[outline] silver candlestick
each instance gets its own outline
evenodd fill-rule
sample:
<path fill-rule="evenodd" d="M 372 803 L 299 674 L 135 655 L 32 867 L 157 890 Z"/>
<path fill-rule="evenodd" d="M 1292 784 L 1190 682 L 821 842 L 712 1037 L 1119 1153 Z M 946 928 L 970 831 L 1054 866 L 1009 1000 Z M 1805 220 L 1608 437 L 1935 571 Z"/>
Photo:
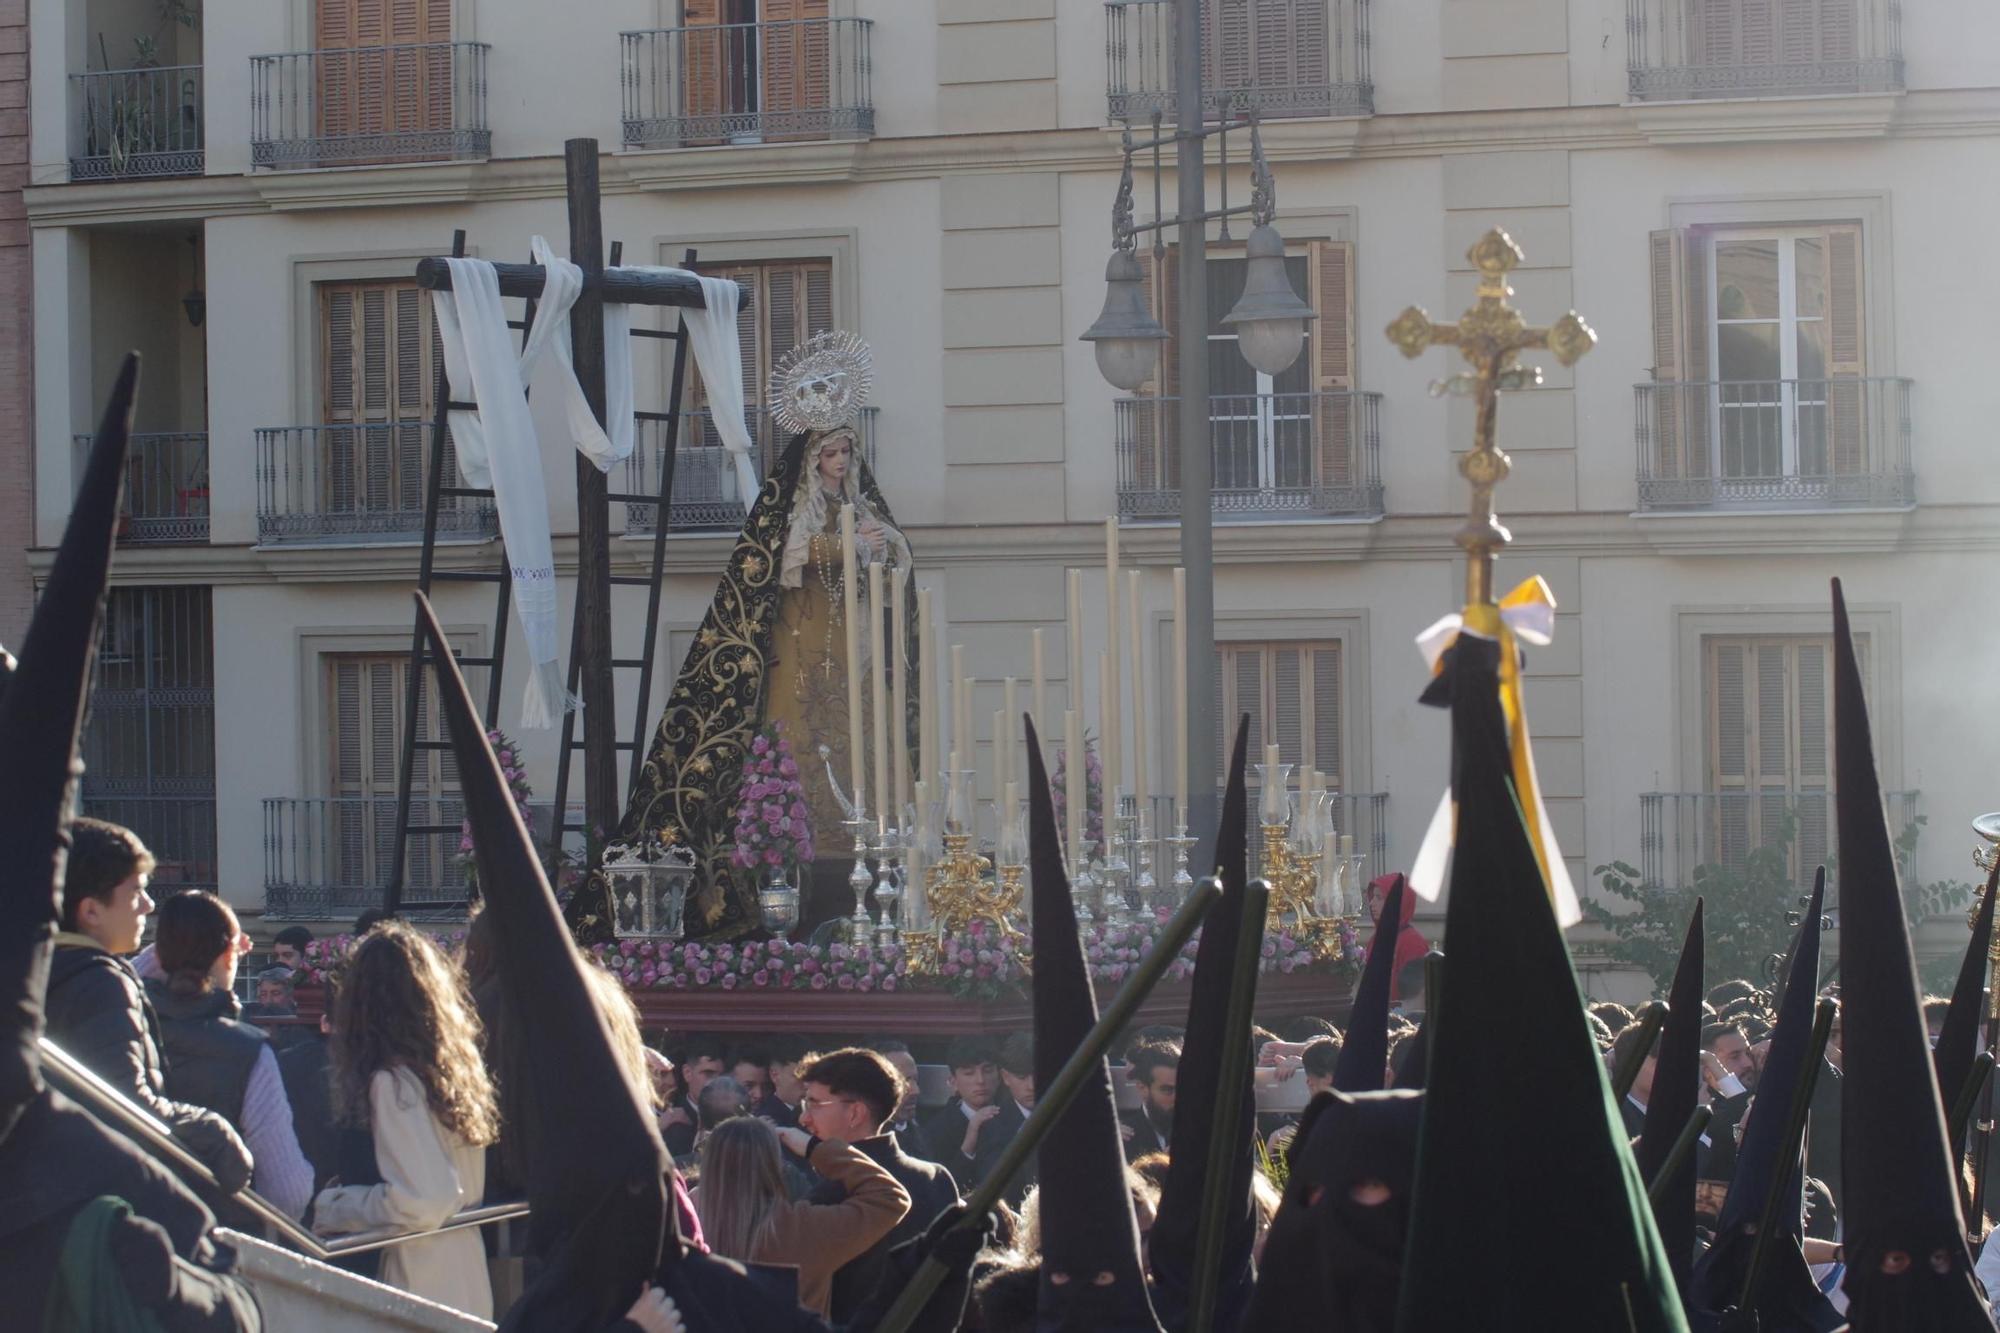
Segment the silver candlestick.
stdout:
<path fill-rule="evenodd" d="M 1134 877 L 1134 895 L 1138 908 L 1150 915 L 1156 910 L 1157 883 L 1154 870 L 1157 848 L 1150 834 L 1145 812 L 1141 809 L 1135 816 L 1135 846 L 1133 855 Z"/>
<path fill-rule="evenodd" d="M 878 906 L 878 917 L 875 928 L 875 938 L 877 946 L 885 948 L 901 943 L 895 912 L 902 896 L 902 832 L 896 829 L 883 829 L 874 850 L 880 870 L 880 877 L 875 887 L 875 895 Z"/>
<path fill-rule="evenodd" d="M 1171 883 L 1174 907 L 1178 907 L 1193 892 L 1194 882 L 1188 867 L 1188 858 L 1192 847 L 1198 840 L 1189 834 L 1184 820 L 1179 826 L 1177 833 L 1165 840 L 1175 848 L 1175 868 Z"/>
<path fill-rule="evenodd" d="M 1131 867 L 1121 849 L 1131 847 L 1130 817 L 1124 814 L 1122 800 L 1114 800 L 1112 826 L 1106 830 L 1101 879 L 1106 925 L 1121 927 L 1131 924 L 1127 897 Z"/>
<path fill-rule="evenodd" d="M 1095 921 L 1092 902 L 1100 887 L 1100 882 L 1092 870 L 1091 853 L 1094 844 L 1087 841 L 1082 845 L 1081 864 L 1076 870 L 1072 883 L 1072 893 L 1077 920 L 1080 926 L 1087 927 Z"/>

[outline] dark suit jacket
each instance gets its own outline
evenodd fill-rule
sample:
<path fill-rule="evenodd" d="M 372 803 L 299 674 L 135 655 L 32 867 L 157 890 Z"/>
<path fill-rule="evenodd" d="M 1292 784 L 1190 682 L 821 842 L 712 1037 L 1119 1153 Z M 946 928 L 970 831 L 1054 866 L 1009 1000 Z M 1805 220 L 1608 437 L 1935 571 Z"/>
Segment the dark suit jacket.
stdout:
<path fill-rule="evenodd" d="M 922 1235 L 937 1215 L 959 1200 L 958 1189 L 948 1169 L 910 1156 L 901 1149 L 896 1133 L 890 1132 L 852 1145 L 883 1168 L 910 1194 L 911 1207 L 900 1222 L 868 1250 L 833 1273 L 830 1310 L 833 1323 L 844 1324 L 853 1319 L 864 1301 L 873 1293 L 889 1265 L 888 1251 L 895 1246 Z M 807 1198 L 811 1203 L 823 1205 L 840 1203 L 847 1191 L 832 1181 L 822 1181 Z"/>
<path fill-rule="evenodd" d="M 964 1189 L 973 1190 L 983 1183 L 1019 1126 L 1018 1118 L 1010 1121 L 1003 1102 L 1001 1113 L 986 1123 L 980 1131 L 974 1155 L 967 1157 L 962 1150 L 968 1122 L 959 1099 L 954 1097 L 922 1123 L 933 1152 L 934 1161 L 948 1169 Z"/>
<path fill-rule="evenodd" d="M 1126 1161 L 1131 1162 L 1150 1153 L 1169 1151 L 1169 1138 L 1158 1131 L 1142 1106 L 1124 1109 L 1119 1112 L 1120 1120 L 1134 1129 L 1133 1136 L 1124 1143 Z"/>
<path fill-rule="evenodd" d="M 894 1133 L 903 1152 L 912 1157 L 934 1163 L 938 1161 L 938 1154 L 933 1148 L 928 1137 L 919 1121 L 919 1117 L 913 1113 L 911 1119 L 899 1125 L 892 1124 L 890 1132 Z"/>

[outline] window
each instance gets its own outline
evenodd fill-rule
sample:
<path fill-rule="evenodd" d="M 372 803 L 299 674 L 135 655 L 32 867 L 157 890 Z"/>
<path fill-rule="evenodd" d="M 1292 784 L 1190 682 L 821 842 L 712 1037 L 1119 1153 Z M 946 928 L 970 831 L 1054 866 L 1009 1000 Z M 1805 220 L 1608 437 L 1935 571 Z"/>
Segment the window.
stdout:
<path fill-rule="evenodd" d="M 314 29 L 319 120 L 316 133 L 320 138 L 384 137 L 415 133 L 448 131 L 452 125 L 451 0 L 316 0 Z M 343 163 L 392 160 L 343 157 Z"/>
<path fill-rule="evenodd" d="M 1245 92 L 1262 112 L 1273 115 L 1325 115 L 1330 110 L 1327 0 L 1213 0 L 1203 7 L 1203 86 L 1217 91 L 1216 98 Z"/>
<path fill-rule="evenodd" d="M 1715 478 L 1726 484 L 1792 480 L 1808 488 L 1878 468 L 1891 431 L 1884 414 L 1894 398 L 1867 378 L 1862 235 L 1858 222 L 1754 228 L 1694 227 L 1652 234 L 1654 381 L 1679 387 L 1654 395 L 1653 476 Z"/>
<path fill-rule="evenodd" d="M 332 513 L 421 515 L 424 501 L 426 442 L 430 430 L 438 362 L 437 337 L 429 303 L 411 280 L 373 280 L 317 284 L 321 334 L 321 439 L 316 461 L 321 471 L 320 491 Z"/>
<path fill-rule="evenodd" d="M 155 878 L 160 884 L 211 887 L 216 885 L 214 707 L 211 591 L 205 587 L 112 588 L 108 596 L 83 751 L 86 769 L 81 791 L 83 812 L 136 830 L 160 863 Z"/>
<path fill-rule="evenodd" d="M 1338 641 L 1283 641 L 1217 644 L 1216 684 L 1218 753 L 1228 755 L 1238 716 L 1248 713 L 1250 762 L 1261 762 L 1265 745 L 1277 743 L 1281 761 L 1322 773 L 1328 790 L 1344 790 L 1347 771 L 1343 751 L 1343 665 Z"/>
<path fill-rule="evenodd" d="M 1230 495 L 1267 497 L 1280 492 L 1308 492 L 1352 485 L 1360 479 L 1353 370 L 1353 244 L 1345 241 L 1314 241 L 1286 260 L 1287 278 L 1315 308 L 1299 359 L 1276 377 L 1259 373 L 1242 358 L 1233 329 L 1221 322 L 1241 296 L 1247 259 L 1217 254 L 1206 263 L 1213 486 L 1219 507 L 1227 507 Z M 1178 246 L 1169 246 L 1163 260 L 1141 251 L 1153 309 L 1169 331 L 1153 380 L 1141 387 L 1133 437 L 1135 456 L 1125 478 L 1140 490 L 1178 489 L 1177 415 L 1170 400 L 1178 397 Z"/>
<path fill-rule="evenodd" d="M 1831 792 L 1833 787 L 1832 642 L 1828 635 L 1802 636 L 1712 636 L 1703 638 L 1709 809 L 1705 814 L 1705 859 L 1738 868 L 1753 849 L 1780 844 L 1789 830 L 1792 836 L 1790 856 L 1793 878 L 1807 884 L 1830 850 Z M 1857 634 L 1855 644 L 1865 683 L 1870 661 L 1868 637 Z"/>
<path fill-rule="evenodd" d="M 801 113 L 821 112 L 830 105 L 828 0 L 684 0 L 687 116 L 719 122 L 725 132 L 721 139 L 690 139 L 688 143 L 751 143 L 825 138 L 825 133 L 789 133 Z"/>
<path fill-rule="evenodd" d="M 398 773 L 401 760 L 408 657 L 402 654 L 324 654 L 323 658 L 328 709 L 328 789 L 335 884 L 353 886 L 379 886 L 387 881 L 394 849 Z M 460 818 L 455 760 L 449 749 L 417 749 L 412 784 L 412 823 L 452 823 Z M 440 834 L 411 838 L 406 883 L 419 889 L 439 883 L 458 840 Z M 419 739 L 447 739 L 432 707 L 434 691 L 426 688 L 416 718 Z"/>
<path fill-rule="evenodd" d="M 739 307 L 738 326 L 746 404 L 751 414 L 752 434 L 759 447 L 766 470 L 786 442 L 774 428 L 762 404 L 771 371 L 788 351 L 807 338 L 835 327 L 832 260 L 819 258 L 760 262 L 719 268 L 713 272 L 742 284 L 747 298 Z M 721 449 L 711 425 L 703 424 L 700 446 Z M 707 406 L 697 370 L 694 377 L 697 408 Z"/>

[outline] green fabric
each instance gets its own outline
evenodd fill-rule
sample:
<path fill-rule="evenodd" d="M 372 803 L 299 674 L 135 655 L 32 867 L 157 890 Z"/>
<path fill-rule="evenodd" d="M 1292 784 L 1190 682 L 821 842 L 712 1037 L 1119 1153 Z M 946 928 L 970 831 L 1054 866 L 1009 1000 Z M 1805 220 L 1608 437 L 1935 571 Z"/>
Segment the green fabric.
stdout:
<path fill-rule="evenodd" d="M 1444 944 L 1450 963 L 1449 983 L 1426 1018 L 1433 1034 L 1397 1328 L 1404 1333 L 1455 1333 L 1459 1330 L 1576 1330 L 1583 1333 L 1687 1333 L 1682 1305 L 1586 1019 L 1584 1001 L 1515 797 L 1497 687 L 1498 645 L 1463 634 L 1449 654 L 1444 678 L 1429 698 L 1448 693 L 1453 713 L 1453 788 L 1459 811 Z"/>
<path fill-rule="evenodd" d="M 133 1300 L 110 1246 L 114 1230 L 133 1210 L 123 1199 L 102 1195 L 84 1206 L 71 1224 L 49 1294 L 42 1325 L 44 1333 L 165 1333 L 152 1312 Z"/>

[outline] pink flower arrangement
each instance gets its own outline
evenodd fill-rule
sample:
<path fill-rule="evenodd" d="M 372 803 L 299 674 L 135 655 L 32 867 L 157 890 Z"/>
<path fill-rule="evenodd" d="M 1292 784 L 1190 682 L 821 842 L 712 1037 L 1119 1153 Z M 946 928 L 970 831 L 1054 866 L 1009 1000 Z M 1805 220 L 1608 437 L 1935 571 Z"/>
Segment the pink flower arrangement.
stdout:
<path fill-rule="evenodd" d="M 318 937 L 308 942 L 303 951 L 303 960 L 293 979 L 294 986 L 325 986 L 344 968 L 360 938 L 350 933 Z M 464 928 L 447 932 L 430 932 L 432 940 L 451 957 L 456 958 L 462 954 L 467 934 Z"/>
<path fill-rule="evenodd" d="M 533 829 L 533 820 L 529 805 L 532 793 L 526 779 L 524 762 L 517 747 L 498 729 L 492 729 L 487 735 L 524 824 Z M 470 821 L 463 821 L 456 858 L 469 888 L 477 889 L 477 873 Z"/>
<path fill-rule="evenodd" d="M 810 863 L 814 857 L 813 833 L 799 766 L 780 723 L 773 723 L 755 733 L 743 767 L 738 801 L 731 863 L 741 869 L 771 869 Z"/>
<path fill-rule="evenodd" d="M 1102 838 L 1103 771 L 1095 740 L 1086 734 L 1084 739 L 1085 759 L 1085 791 L 1084 836 L 1087 841 L 1100 842 Z M 1068 830 L 1067 800 L 1067 747 L 1057 754 L 1056 766 L 1050 780 L 1058 830 Z"/>

